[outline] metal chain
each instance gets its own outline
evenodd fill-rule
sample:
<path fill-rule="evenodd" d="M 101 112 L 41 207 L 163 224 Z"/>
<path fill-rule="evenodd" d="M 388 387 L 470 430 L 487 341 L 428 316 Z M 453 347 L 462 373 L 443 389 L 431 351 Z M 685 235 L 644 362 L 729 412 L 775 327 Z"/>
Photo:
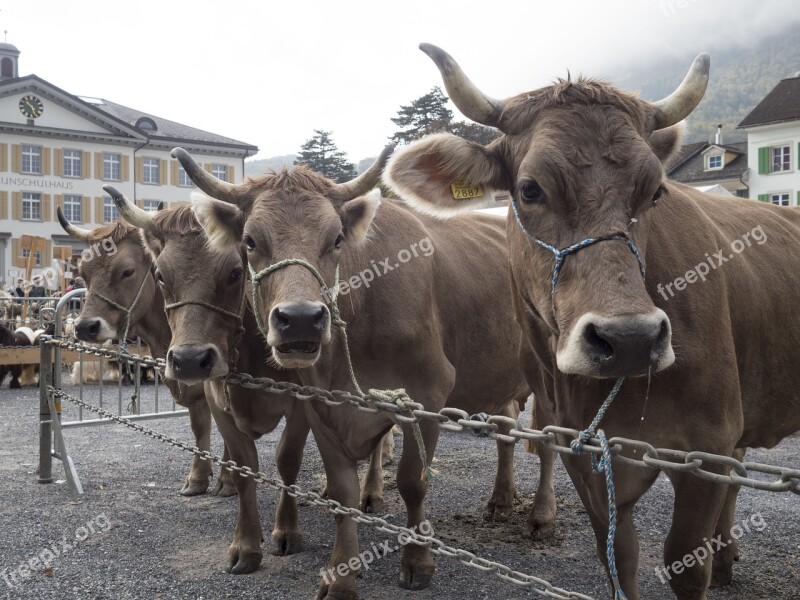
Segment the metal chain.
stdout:
<path fill-rule="evenodd" d="M 368 393 L 362 397 L 346 391 L 328 390 L 286 382 L 280 382 L 267 377 L 255 378 L 245 372 L 228 375 L 228 383 L 278 394 L 288 394 L 302 401 L 316 400 L 324 402 L 329 406 L 346 405 L 371 414 L 383 411 L 391 414 L 397 421 L 405 423 L 418 423 L 423 420 L 435 420 L 442 429 L 453 432 L 485 431 L 491 439 L 513 444 L 524 439 L 542 443 L 547 450 L 569 455 L 574 455 L 569 445 L 574 440 L 580 440 L 580 430 L 556 426 L 547 426 L 542 430 L 520 427 L 516 419 L 499 415 L 492 416 L 485 422 L 471 420 L 467 412 L 459 409 L 447 407 L 438 412 L 426 411 L 424 406 L 411 400 L 405 401 L 405 410 Z M 651 470 L 687 472 L 702 479 L 722 484 L 737 485 L 772 492 L 791 492 L 800 496 L 800 470 L 748 461 L 742 462 L 732 457 L 704 452 L 656 448 L 646 442 L 622 437 L 613 437 L 608 440 L 614 461 L 630 466 Z M 130 360 L 149 367 L 164 367 L 164 360 L 134 355 L 130 356 L 78 343 L 48 340 L 52 344 L 122 361 Z M 599 438 L 595 436 L 584 443 L 584 451 L 599 456 L 602 452 Z M 711 464 L 730 467 L 731 475 L 723 475 L 701 468 Z M 508 434 L 496 433 L 501 424 L 512 428 Z M 751 472 L 778 478 L 773 480 L 751 477 Z M 566 436 L 568 444 L 559 446 L 556 435 Z"/>
<path fill-rule="evenodd" d="M 432 553 L 441 556 L 456 558 L 464 565 L 475 568 L 483 572 L 492 573 L 502 580 L 521 586 L 538 586 L 531 590 L 542 596 L 562 600 L 594 600 L 589 596 L 569 591 L 552 585 L 544 579 L 517 571 L 506 565 L 480 557 L 466 550 L 450 546 L 435 537 L 423 535 L 409 528 L 392 524 L 380 517 L 367 514 L 355 508 L 344 506 L 337 501 L 326 499 L 316 492 L 303 490 L 296 485 L 287 485 L 279 479 L 272 477 L 261 471 L 257 472 L 246 466 L 239 466 L 235 461 L 223 459 L 197 447 L 175 439 L 89 403 L 50 386 L 47 392 L 56 397 L 76 404 L 127 427 L 182 450 L 189 452 L 204 460 L 209 460 L 243 477 L 250 477 L 255 481 L 286 492 L 291 496 L 308 502 L 316 506 L 324 508 L 333 514 L 347 516 L 358 523 L 372 526 L 383 532 L 397 536 L 402 545 L 412 544 L 429 547 Z"/>

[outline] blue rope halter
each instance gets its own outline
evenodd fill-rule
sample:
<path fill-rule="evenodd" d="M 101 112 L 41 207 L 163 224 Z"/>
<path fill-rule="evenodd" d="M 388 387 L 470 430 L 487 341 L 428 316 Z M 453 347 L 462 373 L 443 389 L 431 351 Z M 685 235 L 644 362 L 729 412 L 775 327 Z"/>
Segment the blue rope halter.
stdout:
<path fill-rule="evenodd" d="M 620 585 L 616 564 L 614 543 L 616 531 L 617 512 L 615 490 L 613 478 L 611 449 L 603 429 L 598 429 L 600 422 L 617 395 L 626 377 L 619 377 L 589 427 L 580 433 L 577 439 L 573 440 L 570 446 L 573 453 L 580 454 L 584 452 L 584 446 L 595 436 L 600 440 L 601 458 L 592 453 L 591 459 L 593 471 L 598 474 L 604 473 L 607 491 L 609 523 L 606 549 L 609 573 L 614 589 L 614 600 L 628 600 Z M 529 241 L 551 252 L 554 257 L 554 266 L 552 280 L 551 297 L 554 321 L 556 317 L 555 304 L 555 291 L 561 269 L 567 256 L 598 242 L 618 239 L 624 241 L 637 260 L 642 277 L 645 278 L 645 264 L 636 246 L 625 231 L 621 231 L 601 236 L 589 238 L 561 249 L 543 241 L 530 234 L 521 221 L 515 199 L 511 198 L 511 206 L 517 223 Z"/>

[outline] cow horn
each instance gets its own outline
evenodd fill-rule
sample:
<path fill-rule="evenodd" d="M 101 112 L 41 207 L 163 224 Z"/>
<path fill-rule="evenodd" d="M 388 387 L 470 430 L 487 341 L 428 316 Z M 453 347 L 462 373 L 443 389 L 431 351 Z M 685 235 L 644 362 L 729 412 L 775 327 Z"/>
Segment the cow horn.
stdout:
<path fill-rule="evenodd" d="M 447 91 L 452 101 L 465 116 L 474 121 L 492 127 L 497 127 L 505 102 L 489 97 L 479 90 L 465 74 L 453 58 L 443 50 L 431 44 L 423 43 L 418 47 L 434 61 L 442 76 Z"/>
<path fill-rule="evenodd" d="M 395 144 L 389 144 L 383 150 L 374 163 L 365 171 L 357 177 L 347 182 L 337 185 L 338 188 L 346 198 L 352 199 L 363 195 L 375 187 L 379 183 L 382 170 L 395 148 Z"/>
<path fill-rule="evenodd" d="M 57 216 L 60 224 L 65 231 L 73 238 L 83 241 L 89 241 L 89 237 L 92 231 L 77 227 L 69 222 L 63 213 L 61 206 L 57 206 Z"/>
<path fill-rule="evenodd" d="M 709 81 L 710 57 L 706 52 L 697 56 L 685 78 L 676 90 L 666 98 L 653 103 L 655 110 L 656 130 L 669 127 L 683 120 L 693 111 L 703 98 Z"/>
<path fill-rule="evenodd" d="M 234 204 L 239 205 L 243 195 L 238 186 L 221 180 L 204 170 L 184 148 L 177 147 L 172 150 L 171 155 L 180 162 L 192 182 L 208 195 L 214 198 Z"/>
<path fill-rule="evenodd" d="M 153 217 L 151 213 L 140 208 L 130 201 L 120 192 L 114 187 L 110 185 L 104 185 L 103 188 L 112 198 L 118 209 L 122 218 L 133 226 L 145 229 L 151 224 Z"/>

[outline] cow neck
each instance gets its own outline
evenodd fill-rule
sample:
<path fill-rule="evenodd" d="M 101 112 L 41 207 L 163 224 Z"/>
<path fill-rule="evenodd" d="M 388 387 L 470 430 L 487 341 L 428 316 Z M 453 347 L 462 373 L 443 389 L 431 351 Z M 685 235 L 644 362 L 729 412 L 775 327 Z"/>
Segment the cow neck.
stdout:
<path fill-rule="evenodd" d="M 171 339 L 171 331 L 164 310 L 164 300 L 163 295 L 159 287 L 155 286 L 156 291 L 152 298 L 152 302 L 149 308 L 145 313 L 143 317 L 134 324 L 136 333 L 148 347 L 153 356 L 157 358 L 165 358 Z"/>
<path fill-rule="evenodd" d="M 125 314 L 125 329 L 123 334 L 120 339 L 119 347 L 121 352 L 128 354 L 127 345 L 128 336 L 132 326 L 132 315 L 139 301 L 148 278 L 152 276 L 152 270 L 148 269 L 142 279 L 135 297 L 129 307 L 124 306 L 96 291 L 90 291 L 91 294 L 98 297 Z"/>

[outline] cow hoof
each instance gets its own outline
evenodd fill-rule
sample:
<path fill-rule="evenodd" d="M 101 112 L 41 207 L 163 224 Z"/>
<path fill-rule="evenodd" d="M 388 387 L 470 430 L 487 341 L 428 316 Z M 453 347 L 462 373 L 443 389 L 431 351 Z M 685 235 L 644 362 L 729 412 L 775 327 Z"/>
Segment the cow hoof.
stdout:
<path fill-rule="evenodd" d="M 236 496 L 238 493 L 233 483 L 229 480 L 225 480 L 218 478 L 214 488 L 211 495 L 222 497 L 229 497 Z"/>
<path fill-rule="evenodd" d="M 709 587 L 714 588 L 720 588 L 729 585 L 733 579 L 733 570 L 731 562 L 726 564 L 722 561 L 714 560 L 712 564 L 712 572 Z"/>
<path fill-rule="evenodd" d="M 542 541 L 552 539 L 555 535 L 555 524 L 554 520 L 545 520 L 534 518 L 529 518 L 525 526 L 525 535 L 531 538 L 535 541 Z"/>
<path fill-rule="evenodd" d="M 401 588 L 412 590 L 418 590 L 426 588 L 431 584 L 435 570 L 435 563 L 431 560 L 424 562 L 419 561 L 415 563 L 410 564 L 403 560 L 401 562 L 399 584 Z"/>
<path fill-rule="evenodd" d="M 259 568 L 262 558 L 262 553 L 248 553 L 248 554 L 232 556 L 230 559 L 229 565 L 227 572 L 233 575 L 237 575 L 251 573 L 255 571 Z"/>
<path fill-rule="evenodd" d="M 484 521 L 489 522 L 505 522 L 509 520 L 513 513 L 513 507 L 510 505 L 501 505 L 490 502 L 484 510 L 482 516 Z"/>
<path fill-rule="evenodd" d="M 298 531 L 279 531 L 277 530 L 272 532 L 271 541 L 270 553 L 277 556 L 286 556 L 301 552 L 303 548 L 302 539 L 302 534 Z"/>
<path fill-rule="evenodd" d="M 384 506 L 384 501 L 383 497 L 372 494 L 366 494 L 360 501 L 360 508 L 362 512 L 375 514 L 383 512 Z"/>
<path fill-rule="evenodd" d="M 18 380 L 11 380 L 10 384 L 9 385 L 9 389 L 21 389 L 22 386 L 20 384 Z"/>
<path fill-rule="evenodd" d="M 323 581 L 320 583 L 316 597 L 316 600 L 358 600 L 358 596 L 357 592 L 351 591 L 330 590 L 328 585 Z"/>
<path fill-rule="evenodd" d="M 194 496 L 205 494 L 208 488 L 208 481 L 197 481 L 187 480 L 180 492 L 180 495 L 189 497 Z"/>

